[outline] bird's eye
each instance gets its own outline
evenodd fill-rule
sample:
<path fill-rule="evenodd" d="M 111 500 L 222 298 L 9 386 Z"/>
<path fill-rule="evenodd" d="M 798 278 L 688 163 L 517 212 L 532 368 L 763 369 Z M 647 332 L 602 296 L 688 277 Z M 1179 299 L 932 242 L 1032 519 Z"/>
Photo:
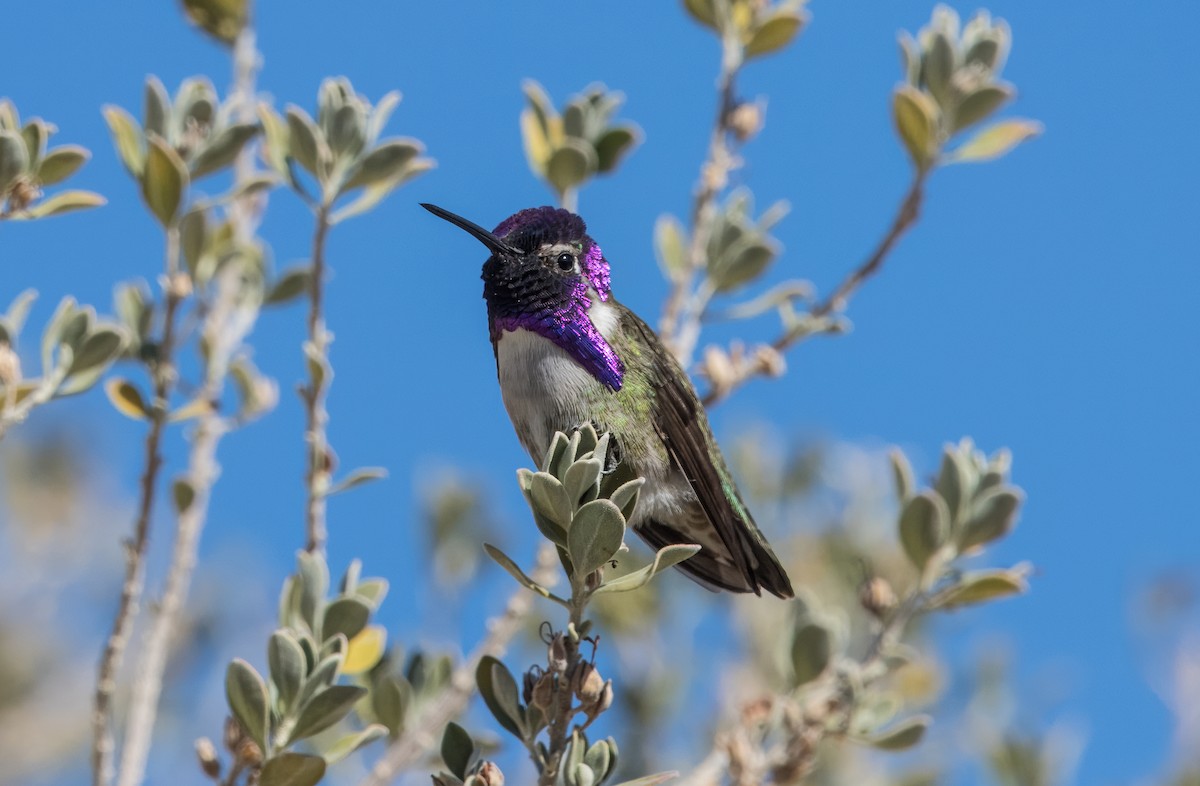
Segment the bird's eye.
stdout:
<path fill-rule="evenodd" d="M 557 256 L 556 262 L 559 268 L 564 271 L 569 271 L 573 269 L 576 260 L 572 254 L 564 252 Z"/>

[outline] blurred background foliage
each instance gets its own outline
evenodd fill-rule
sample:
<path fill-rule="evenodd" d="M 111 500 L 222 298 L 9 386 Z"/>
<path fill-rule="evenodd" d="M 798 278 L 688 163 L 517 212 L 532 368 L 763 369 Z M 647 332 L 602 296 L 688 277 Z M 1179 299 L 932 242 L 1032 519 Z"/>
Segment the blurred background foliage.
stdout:
<path fill-rule="evenodd" d="M 272 188 L 288 185 L 314 216 L 316 232 L 377 207 L 391 192 L 433 167 L 416 138 L 380 138 L 400 95 L 387 91 L 373 104 L 342 77 L 321 83 L 315 115 L 266 94 L 222 97 L 207 77 L 187 78 L 173 97 L 153 75 L 145 81 L 142 113 L 105 106 L 115 153 L 138 186 L 110 211 L 141 199 L 166 237 L 166 270 L 139 263 L 112 273 L 148 278 L 119 286 L 112 309 L 63 299 L 40 333 L 25 325 L 31 299 L 14 283 L 0 336 L 0 784 L 74 782 L 83 777 L 92 732 L 82 701 L 94 691 L 95 661 L 123 582 L 113 534 L 137 516 L 133 477 L 96 451 L 89 428 L 47 409 L 25 426 L 36 407 L 92 387 L 119 362 L 105 389 L 122 415 L 178 429 L 162 443 L 178 465 L 208 418 L 224 433 L 271 412 L 278 386 L 251 361 L 269 352 L 243 343 L 262 308 L 321 292 L 323 249 L 276 273 L 271 243 L 256 234 Z M 619 738 L 618 780 L 678 766 L 689 785 L 764 781 L 709 765 L 716 749 L 750 742 L 766 751 L 779 736 L 778 696 L 804 700 L 802 665 L 818 676 L 844 673 L 831 652 L 862 652 L 923 570 L 930 596 L 954 606 L 955 592 L 974 585 L 983 599 L 1022 591 L 1039 577 L 1022 563 L 981 578 L 978 547 L 1011 531 L 1020 495 L 996 514 L 970 507 L 967 490 L 991 471 L 1007 482 L 1008 458 L 1003 451 L 975 466 L 970 441 L 949 445 L 941 465 L 905 470 L 894 449 L 799 435 L 766 420 L 721 435 L 746 498 L 803 591 L 790 606 L 752 598 L 715 599 L 676 577 L 597 598 L 591 609 L 615 693 L 600 732 Z M 512 487 L 494 485 L 489 446 L 473 444 L 465 467 L 447 463 L 414 478 L 416 509 L 401 516 L 421 570 L 394 569 L 384 552 L 357 555 L 382 579 L 361 579 L 362 562 L 331 563 L 303 552 L 280 597 L 269 557 L 230 539 L 207 550 L 170 634 L 149 782 L 260 779 L 261 783 L 312 782 L 324 774 L 331 783 L 365 782 L 384 745 L 402 739 L 449 690 L 498 602 L 512 587 L 496 582 L 479 544 L 492 541 L 514 555 L 528 551 L 531 520 L 494 501 Z M 808 281 L 783 281 L 741 303 L 727 300 L 767 276 L 784 251 L 773 230 L 789 211 L 784 201 L 756 211 L 741 152 L 766 126 L 766 98 L 743 99 L 735 82 L 746 64 L 798 45 L 811 13 L 803 2 L 685 0 L 679 13 L 715 35 L 719 48 L 716 121 L 686 219 L 663 212 L 644 248 L 655 251 L 668 288 L 662 331 L 717 402 L 756 376 L 783 376 L 787 349 L 811 336 L 845 332 L 848 300 L 918 217 L 927 177 L 941 165 L 997 159 L 1042 131 L 1036 120 L 995 117 L 1016 95 L 1002 76 L 1013 38 L 1007 23 L 986 13 L 963 17 L 940 5 L 923 28 L 900 37 L 900 70 L 889 108 L 899 144 L 912 165 L 912 183 L 875 258 L 823 298 Z M 1003 637 L 972 631 L 970 611 L 912 620 L 904 642 L 907 655 L 857 707 L 865 727 L 822 740 L 814 768 L 790 774 L 776 768 L 772 782 L 895 784 L 980 783 L 1070 784 L 1088 744 L 1089 726 L 1063 708 L 1073 687 L 1068 665 L 1034 664 L 1034 683 L 1014 677 L 1019 655 Z M 575 208 L 593 178 L 637 165 L 644 129 L 625 117 L 624 94 L 593 83 L 557 108 L 547 89 L 530 78 L 513 113 L 531 172 L 559 203 Z M 1195 576 L 1166 571 L 1135 590 L 1126 613 L 1151 686 L 1174 715 L 1171 754 L 1143 782 L 1200 784 L 1200 639 Z M 56 189 L 94 154 L 77 144 L 47 145 L 56 127 L 0 101 L 0 245 L 26 221 L 117 202 L 118 195 Z M 477 701 L 458 722 L 470 733 L 475 782 L 495 784 L 494 759 L 519 783 L 530 771 Z M 190 22 L 233 54 L 254 17 L 239 0 L 188 0 L 181 5 Z M 323 436 L 319 452 L 310 438 L 308 492 L 312 500 L 382 477 L 374 468 L 341 472 Z M 543 603 L 525 617 L 505 659 L 515 669 L 544 660 L 538 627 L 556 611 Z M 303 354 L 312 412 L 336 365 L 328 339 L 311 328 Z M 761 342 L 700 340 L 717 320 L 736 323 L 774 312 L 779 334 Z M 898 717 L 935 719 L 934 731 L 886 738 L 920 745 L 900 756 L 859 744 Z M 181 521 L 217 476 L 171 475 L 168 497 Z M 144 545 L 149 585 L 170 579 L 166 527 Z M 375 616 L 384 602 L 413 605 L 425 624 L 389 629 Z M 784 631 L 817 630 L 816 656 L 780 658 Z M 172 307 L 189 354 L 173 363 L 161 353 Z M 442 766 L 435 740 L 410 765 L 414 784 Z M 304 542 L 300 519 L 278 530 L 294 533 L 276 552 Z M 123 689 L 114 696 L 118 718 L 134 699 Z M 215 196 L 193 184 L 216 174 Z M 200 726 L 230 712 L 240 723 Z M 226 402 L 218 384 L 227 378 L 237 397 Z M 377 518 L 396 527 L 394 510 Z"/>

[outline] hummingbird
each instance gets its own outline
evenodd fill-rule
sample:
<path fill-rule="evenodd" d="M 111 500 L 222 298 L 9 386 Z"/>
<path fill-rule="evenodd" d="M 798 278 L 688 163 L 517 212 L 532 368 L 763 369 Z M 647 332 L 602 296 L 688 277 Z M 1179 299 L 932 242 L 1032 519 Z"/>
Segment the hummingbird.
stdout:
<path fill-rule="evenodd" d="M 711 431 L 704 408 L 686 372 L 652 329 L 612 295 L 609 264 L 581 218 L 568 210 L 546 206 L 525 209 L 509 216 L 491 231 L 433 204 L 421 206 L 476 238 L 491 252 L 482 267 L 483 291 L 502 398 L 520 442 L 537 463 L 558 431 L 568 433 L 586 422 L 615 439 L 621 461 L 645 481 L 628 525 L 654 549 L 681 543 L 699 544 L 700 551 L 676 567 L 708 589 L 760 594 L 762 589 L 782 598 L 794 597 L 790 580 L 742 500 Z"/>

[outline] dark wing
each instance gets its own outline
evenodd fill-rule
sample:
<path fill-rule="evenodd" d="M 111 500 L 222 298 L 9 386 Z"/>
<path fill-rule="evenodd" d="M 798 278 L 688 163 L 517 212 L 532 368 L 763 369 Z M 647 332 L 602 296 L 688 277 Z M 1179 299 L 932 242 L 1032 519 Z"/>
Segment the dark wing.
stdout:
<path fill-rule="evenodd" d="M 655 389 L 655 427 L 676 466 L 682 471 L 699 501 L 700 511 L 693 511 L 684 524 L 690 535 L 662 521 L 647 520 L 636 528 L 640 535 L 656 549 L 674 543 L 700 543 L 702 551 L 677 566 L 704 585 L 739 592 L 760 593 L 760 586 L 778 597 L 791 598 L 794 594 L 788 577 L 746 508 L 711 434 L 706 414 L 687 375 L 650 327 L 626 309 L 631 329 L 638 329 L 656 361 L 677 373 L 662 375 L 661 385 Z"/>

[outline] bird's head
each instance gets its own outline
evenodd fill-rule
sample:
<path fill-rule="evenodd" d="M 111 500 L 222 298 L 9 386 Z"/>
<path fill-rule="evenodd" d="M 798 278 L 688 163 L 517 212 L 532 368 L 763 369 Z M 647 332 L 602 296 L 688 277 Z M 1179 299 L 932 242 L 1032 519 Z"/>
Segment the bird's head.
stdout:
<path fill-rule="evenodd" d="M 603 369 L 592 369 L 609 387 L 618 388 L 624 368 L 588 316 L 592 305 L 610 300 L 611 292 L 609 265 L 595 241 L 588 234 L 584 220 L 568 210 L 546 206 L 524 209 L 504 219 L 492 232 L 462 217 L 429 203 L 421 206 L 462 229 L 480 241 L 490 252 L 482 271 L 492 339 L 496 343 L 505 331 L 527 329 L 548 337 L 573 354 L 601 355 Z"/>

